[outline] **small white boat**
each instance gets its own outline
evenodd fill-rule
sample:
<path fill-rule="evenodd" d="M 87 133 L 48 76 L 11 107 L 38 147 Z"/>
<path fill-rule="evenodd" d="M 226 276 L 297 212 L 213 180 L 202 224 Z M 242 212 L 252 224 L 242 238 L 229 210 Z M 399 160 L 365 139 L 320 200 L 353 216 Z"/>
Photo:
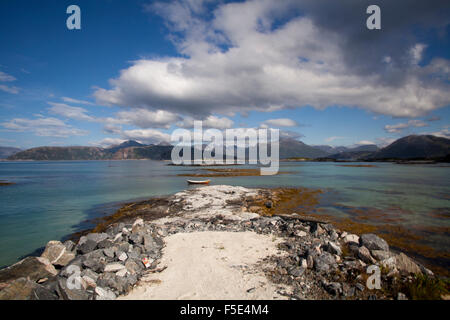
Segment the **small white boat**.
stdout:
<path fill-rule="evenodd" d="M 209 184 L 210 182 L 210 180 L 187 180 L 188 184 Z"/>

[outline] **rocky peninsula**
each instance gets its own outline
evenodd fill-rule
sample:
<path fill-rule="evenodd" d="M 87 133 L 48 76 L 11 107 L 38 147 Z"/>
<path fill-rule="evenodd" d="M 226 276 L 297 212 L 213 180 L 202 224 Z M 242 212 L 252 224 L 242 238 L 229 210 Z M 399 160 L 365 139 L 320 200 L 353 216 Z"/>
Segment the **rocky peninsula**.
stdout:
<path fill-rule="evenodd" d="M 72 241 L 49 241 L 41 257 L 29 257 L 0 271 L 0 299 L 67 300 L 142 299 L 402 299 L 420 298 L 447 299 L 448 282 L 436 276 L 428 269 L 403 253 L 391 250 L 387 242 L 375 234 L 356 235 L 338 229 L 327 221 L 301 213 L 286 213 L 286 202 L 302 202 L 306 207 L 315 202 L 314 193 L 300 190 L 301 197 L 289 198 L 289 192 L 272 189 L 251 189 L 233 186 L 218 185 L 190 189 L 165 197 L 155 198 L 126 205 L 113 215 L 99 221 L 96 228 Z"/>

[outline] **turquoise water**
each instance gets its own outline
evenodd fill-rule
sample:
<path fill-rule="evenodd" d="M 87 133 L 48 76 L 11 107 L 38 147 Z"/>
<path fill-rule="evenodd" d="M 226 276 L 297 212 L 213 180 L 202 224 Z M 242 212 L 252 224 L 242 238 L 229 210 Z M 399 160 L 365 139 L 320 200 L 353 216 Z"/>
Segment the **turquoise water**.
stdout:
<path fill-rule="evenodd" d="M 30 253 L 53 239 L 60 239 L 76 231 L 81 227 L 80 223 L 92 217 L 111 212 L 117 206 L 111 204 L 158 195 L 170 194 L 187 188 L 185 178 L 176 175 L 199 169 L 194 167 L 184 167 L 166 166 L 167 162 L 147 161 L 65 161 L 61 162 L 0 162 L 0 180 L 13 181 L 14 185 L 0 187 L 0 266 L 13 263 L 20 257 Z M 389 224 L 397 224 L 409 230 L 426 234 L 426 244 L 437 250 L 449 253 L 450 169 L 444 166 L 424 165 L 402 165 L 387 163 L 377 163 L 375 168 L 338 166 L 334 163 L 300 162 L 281 163 L 281 170 L 290 173 L 273 176 L 213 178 L 211 184 L 226 184 L 252 187 L 297 186 L 319 188 L 326 191 L 321 197 L 321 213 L 349 218 L 355 214 L 348 208 L 358 208 L 364 210 L 376 210 L 396 219 Z M 448 261 L 444 261 L 444 266 L 448 268 Z M 440 228 L 431 231 L 428 227 Z"/>

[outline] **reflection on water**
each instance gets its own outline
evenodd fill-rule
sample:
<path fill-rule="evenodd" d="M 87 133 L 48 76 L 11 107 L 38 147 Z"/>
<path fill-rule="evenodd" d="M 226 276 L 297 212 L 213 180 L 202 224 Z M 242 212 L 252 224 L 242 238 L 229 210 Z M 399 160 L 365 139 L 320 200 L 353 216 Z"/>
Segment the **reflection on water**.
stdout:
<path fill-rule="evenodd" d="M 52 239 L 59 239 L 88 225 L 85 220 L 111 213 L 121 202 L 153 196 L 169 194 L 188 188 L 185 178 L 177 175 L 200 172 L 198 167 L 166 166 L 167 162 L 145 161 L 115 161 L 111 167 L 107 161 L 68 161 L 64 162 L 0 162 L 0 180 L 15 181 L 14 185 L 0 186 L 0 265 L 13 263 L 19 257 L 29 253 Z M 272 176 L 261 176 L 213 177 L 210 184 L 227 184 L 251 187 L 305 187 L 323 190 L 316 214 L 333 217 L 348 228 L 357 228 L 351 224 L 367 225 L 366 229 L 384 233 L 402 248 L 420 251 L 420 255 L 437 256 L 441 265 L 448 269 L 448 256 L 450 197 L 450 168 L 431 165 L 402 165 L 376 162 L 375 167 L 345 166 L 338 166 L 334 163 L 287 162 L 281 164 L 280 170 L 289 173 Z M 239 168 L 256 168 L 252 166 L 240 166 Z M 395 233 L 403 240 L 395 240 Z"/>

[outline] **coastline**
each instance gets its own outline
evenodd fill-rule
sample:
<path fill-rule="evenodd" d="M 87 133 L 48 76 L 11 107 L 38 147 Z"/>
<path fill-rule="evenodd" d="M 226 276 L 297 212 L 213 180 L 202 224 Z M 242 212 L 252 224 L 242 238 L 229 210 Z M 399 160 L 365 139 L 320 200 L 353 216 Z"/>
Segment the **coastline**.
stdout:
<path fill-rule="evenodd" d="M 178 234 L 200 235 L 204 232 L 225 232 L 258 234 L 276 238 L 280 242 L 277 248 L 284 255 L 270 255 L 248 267 L 264 275 L 268 285 L 284 286 L 281 296 L 291 299 L 360 299 L 375 298 L 382 299 L 403 298 L 408 282 L 421 277 L 438 280 L 431 271 L 403 254 L 391 251 L 384 240 L 374 235 L 354 235 L 338 229 L 328 222 L 313 216 L 281 213 L 289 208 L 283 189 L 252 189 L 228 186 L 212 186 L 182 191 L 172 195 L 127 204 L 112 215 L 104 218 L 94 229 L 79 235 L 78 243 L 68 240 L 64 244 L 58 241 L 49 242 L 41 258 L 31 257 L 0 271 L 0 298 L 29 298 L 32 292 L 37 299 L 91 299 L 116 298 L 137 290 L 148 289 L 156 284 L 144 282 L 148 274 L 164 274 L 164 268 L 158 264 L 164 256 L 166 246 L 165 239 Z M 363 286 L 367 276 L 365 268 L 371 264 L 379 265 L 382 270 L 383 290 L 368 290 Z M 69 276 L 67 270 L 71 266 L 82 268 L 82 290 L 70 290 L 65 284 Z M 316 193 L 303 188 L 299 199 L 305 206 L 314 205 Z M 24 279 L 31 267 L 40 272 L 31 279 Z M 259 291 L 248 288 L 256 299 Z M 146 257 L 147 267 L 141 262 Z M 260 298 L 268 298 L 262 294 Z"/>

